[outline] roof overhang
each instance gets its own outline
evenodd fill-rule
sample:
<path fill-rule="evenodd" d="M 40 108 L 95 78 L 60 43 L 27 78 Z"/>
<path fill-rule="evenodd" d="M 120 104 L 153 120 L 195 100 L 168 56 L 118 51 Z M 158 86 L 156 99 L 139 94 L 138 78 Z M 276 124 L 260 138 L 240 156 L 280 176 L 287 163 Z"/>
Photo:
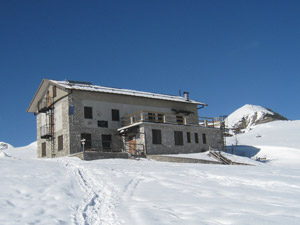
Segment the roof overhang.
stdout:
<path fill-rule="evenodd" d="M 146 92 L 124 89 L 116 88 L 112 88 L 95 85 L 78 85 L 80 84 L 75 85 L 67 81 L 60 81 L 45 79 L 43 79 L 30 104 L 26 112 L 34 113 L 38 111 L 38 102 L 43 98 L 47 91 L 50 85 L 54 85 L 63 90 L 73 90 L 104 93 L 112 94 L 132 96 L 139 97 L 156 99 L 161 100 L 172 101 L 196 105 L 207 106 L 207 104 L 193 100 L 186 100 L 180 96 L 175 96 Z"/>
<path fill-rule="evenodd" d="M 101 86 L 89 84 L 84 84 L 88 82 L 80 82 L 73 83 L 69 81 L 60 81 L 50 80 L 52 83 L 62 88 L 67 89 L 82 91 L 95 92 L 111 94 L 122 95 L 138 97 L 155 99 L 160 100 L 172 101 L 190 104 L 198 105 L 207 106 L 207 104 L 190 99 L 188 100 L 181 96 L 168 95 L 141 91 L 131 90 L 127 89 L 115 88 Z"/>
<path fill-rule="evenodd" d="M 32 100 L 27 110 L 27 112 L 34 113 L 38 111 L 38 103 L 44 96 L 49 88 L 50 84 L 51 85 L 59 86 L 57 84 L 52 82 L 51 80 L 47 79 L 43 79 Z M 62 88 L 64 87 L 59 87 Z"/>

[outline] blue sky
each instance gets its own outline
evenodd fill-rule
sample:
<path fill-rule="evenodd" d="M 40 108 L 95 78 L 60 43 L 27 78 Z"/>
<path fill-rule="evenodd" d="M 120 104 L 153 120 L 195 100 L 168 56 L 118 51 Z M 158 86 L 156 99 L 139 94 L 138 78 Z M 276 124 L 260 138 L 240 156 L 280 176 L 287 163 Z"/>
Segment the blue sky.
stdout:
<path fill-rule="evenodd" d="M 65 79 L 87 81 L 100 85 L 177 95 L 180 90 L 190 92 L 191 98 L 210 105 L 199 112 L 200 116 L 212 116 L 227 115 L 245 104 L 256 104 L 270 108 L 292 120 L 299 119 L 300 103 L 299 87 L 300 69 L 300 1 L 253 0 L 223 1 L 179 0 L 93 1 L 66 1 L 42 0 L 28 1 L 0 0 L 0 72 L 1 76 L 0 97 L 0 141 L 4 141 L 16 146 L 23 146 L 36 140 L 36 125 L 35 116 L 25 112 L 42 79 L 45 78 L 61 80 Z"/>

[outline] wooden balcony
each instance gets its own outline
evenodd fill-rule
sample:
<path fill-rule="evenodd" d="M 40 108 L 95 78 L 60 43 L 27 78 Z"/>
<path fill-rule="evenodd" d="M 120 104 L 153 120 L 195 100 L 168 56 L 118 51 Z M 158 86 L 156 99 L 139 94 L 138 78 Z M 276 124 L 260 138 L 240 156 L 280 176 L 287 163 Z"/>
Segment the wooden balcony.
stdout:
<path fill-rule="evenodd" d="M 179 114 L 173 113 L 166 113 L 150 111 L 140 111 L 135 113 L 134 113 L 121 118 L 122 125 L 123 127 L 131 125 L 136 123 L 143 122 L 161 123 L 166 124 L 188 125 L 195 125 L 203 127 L 218 128 L 222 127 L 221 126 L 223 121 L 222 117 L 213 118 L 207 117 L 200 117 L 192 115 L 186 115 L 178 113 Z"/>

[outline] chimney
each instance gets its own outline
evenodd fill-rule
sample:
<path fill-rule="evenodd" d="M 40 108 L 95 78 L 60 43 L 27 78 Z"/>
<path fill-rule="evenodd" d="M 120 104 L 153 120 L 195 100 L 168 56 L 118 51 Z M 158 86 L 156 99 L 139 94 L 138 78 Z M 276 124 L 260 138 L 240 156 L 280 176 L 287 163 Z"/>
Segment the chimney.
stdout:
<path fill-rule="evenodd" d="M 183 95 L 184 93 L 184 97 L 186 101 L 189 101 L 189 92 L 184 92 Z"/>

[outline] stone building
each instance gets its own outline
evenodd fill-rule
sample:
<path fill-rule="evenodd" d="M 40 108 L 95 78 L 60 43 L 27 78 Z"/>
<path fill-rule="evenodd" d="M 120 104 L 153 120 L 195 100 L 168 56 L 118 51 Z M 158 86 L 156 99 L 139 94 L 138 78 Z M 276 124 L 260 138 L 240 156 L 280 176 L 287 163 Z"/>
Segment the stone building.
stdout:
<path fill-rule="evenodd" d="M 116 154 L 123 153 L 135 155 L 160 154 L 191 153 L 205 151 L 210 147 L 220 149 L 223 145 L 221 126 L 222 121 L 218 119 L 198 117 L 198 108 L 206 106 L 206 104 L 189 99 L 189 95 L 186 91 L 183 96 L 174 96 L 116 88 L 112 88 L 94 85 L 88 82 L 68 81 L 59 81 L 44 79 L 40 85 L 27 111 L 35 114 L 37 119 L 37 133 L 38 157 L 58 157 L 81 153 L 85 154 L 92 153 L 96 155 L 102 153 Z"/>

